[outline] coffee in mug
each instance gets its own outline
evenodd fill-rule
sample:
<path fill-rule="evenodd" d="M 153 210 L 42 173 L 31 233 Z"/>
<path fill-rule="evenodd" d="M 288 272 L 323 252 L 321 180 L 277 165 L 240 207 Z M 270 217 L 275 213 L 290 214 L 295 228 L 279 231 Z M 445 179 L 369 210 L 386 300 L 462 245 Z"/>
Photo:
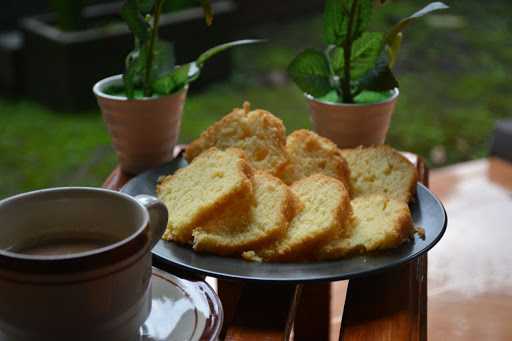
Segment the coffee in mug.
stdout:
<path fill-rule="evenodd" d="M 0 341 L 91 341 L 131 340 L 137 338 L 139 328 L 147 317 L 150 309 L 151 250 L 164 232 L 167 222 L 167 211 L 164 205 L 154 197 L 146 196 L 131 197 L 121 193 L 104 189 L 72 187 L 41 190 L 22 194 L 0 201 Z"/>
<path fill-rule="evenodd" d="M 66 234 L 49 236 L 43 239 L 28 241 L 14 247 L 11 252 L 28 255 L 43 256 L 70 255 L 85 252 L 104 247 L 119 241 L 108 235 L 101 235 L 84 233 L 72 235 L 74 234 L 64 233 Z"/>

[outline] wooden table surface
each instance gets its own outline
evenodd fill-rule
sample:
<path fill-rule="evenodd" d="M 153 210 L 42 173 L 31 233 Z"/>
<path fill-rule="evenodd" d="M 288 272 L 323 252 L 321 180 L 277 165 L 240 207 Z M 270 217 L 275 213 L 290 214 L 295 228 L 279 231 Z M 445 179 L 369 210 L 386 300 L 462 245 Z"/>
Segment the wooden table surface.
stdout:
<path fill-rule="evenodd" d="M 512 325 L 510 321 L 512 312 L 512 164 L 496 158 L 490 158 L 460 164 L 435 171 L 431 174 L 431 188 L 442 200 L 446 208 L 449 219 L 449 224 L 445 235 L 438 245 L 429 252 L 429 281 L 428 285 L 429 297 L 428 326 L 429 339 L 434 341 L 449 340 L 456 341 L 489 340 L 498 341 L 512 340 Z"/>

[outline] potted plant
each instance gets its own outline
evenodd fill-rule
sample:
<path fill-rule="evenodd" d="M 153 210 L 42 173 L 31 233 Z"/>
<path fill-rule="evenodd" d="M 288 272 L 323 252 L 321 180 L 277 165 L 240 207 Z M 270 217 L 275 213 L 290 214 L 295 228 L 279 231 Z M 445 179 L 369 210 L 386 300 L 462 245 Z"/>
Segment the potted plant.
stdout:
<path fill-rule="evenodd" d="M 173 150 L 178 138 L 181 121 L 181 117 L 189 83 L 197 79 L 206 61 L 220 52 L 235 46 L 254 43 L 259 40 L 241 40 L 219 45 L 204 52 L 194 61 L 181 65 L 176 65 L 173 56 L 173 48 L 170 43 L 159 39 L 158 32 L 160 16 L 165 0 L 127 0 L 122 7 L 121 14 L 135 37 L 135 47 L 126 58 L 124 74 L 112 76 L 99 81 L 94 85 L 93 89 L 117 153 L 121 169 L 126 173 L 134 174 L 173 159 Z M 212 24 L 212 11 L 208 1 L 202 0 L 207 23 Z"/>
<path fill-rule="evenodd" d="M 392 71 L 402 39 L 402 31 L 415 20 L 433 11 L 448 8 L 443 2 L 431 3 L 419 11 L 402 20 L 386 34 L 366 31 L 372 15 L 375 0 L 326 0 L 324 15 L 324 39 L 328 47 L 323 51 L 307 49 L 294 58 L 288 68 L 288 73 L 292 79 L 305 94 L 310 107 L 312 124 L 316 132 L 331 139 L 340 147 L 351 147 L 384 143 L 392 113 L 399 94 L 398 83 Z"/>
<path fill-rule="evenodd" d="M 20 51 L 22 56 L 21 74 L 15 75 L 22 79 L 23 90 L 29 97 L 58 111 L 75 112 L 91 108 L 97 104 L 90 90 L 96 81 L 105 77 L 123 72 L 123 64 L 118 61 L 132 50 L 133 40 L 130 30 L 119 15 L 123 2 L 119 1 L 93 0 L 51 0 L 50 4 L 52 13 L 32 15 L 21 20 L 20 26 L 22 30 L 23 44 Z M 211 27 L 202 24 L 204 20 L 199 0 L 167 1 L 161 16 L 159 34 L 162 38 L 173 41 L 176 52 L 176 61 L 180 64 L 186 63 L 196 57 L 210 44 L 214 45 L 234 39 L 231 22 L 235 16 L 236 6 L 233 0 L 220 0 L 212 3 L 217 23 Z M 231 68 L 231 54 L 225 53 L 212 61 L 196 85 L 200 86 L 229 77 Z M 177 34 L 185 31 L 187 34 Z"/>

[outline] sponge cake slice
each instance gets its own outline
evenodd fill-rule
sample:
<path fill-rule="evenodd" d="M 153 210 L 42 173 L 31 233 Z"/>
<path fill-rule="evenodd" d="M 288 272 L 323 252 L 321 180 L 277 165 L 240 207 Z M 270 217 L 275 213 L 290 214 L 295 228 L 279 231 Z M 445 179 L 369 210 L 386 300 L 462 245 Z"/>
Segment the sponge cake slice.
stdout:
<path fill-rule="evenodd" d="M 279 174 L 288 162 L 287 154 L 285 149 L 286 137 L 285 128 L 282 121 L 267 111 L 261 110 L 256 110 L 250 111 L 248 102 L 246 102 L 243 109 L 236 109 L 211 126 L 186 148 L 185 158 L 190 162 L 205 150 L 214 146 L 220 149 L 225 149 L 229 147 L 235 147 L 243 150 L 247 158 L 255 169 L 260 170 L 265 170 L 274 175 Z"/>
<path fill-rule="evenodd" d="M 347 218 L 351 215 L 350 198 L 348 192 L 339 180 L 321 174 L 317 174 L 294 183 L 291 188 L 304 206 L 303 210 L 294 217 L 284 235 L 269 245 L 260 249 L 244 252 L 242 256 L 246 259 L 256 261 L 284 261 L 301 260 L 316 247 L 327 240 L 330 236 L 343 229 Z"/>
<path fill-rule="evenodd" d="M 392 248 L 397 246 L 409 239 L 413 232 L 413 224 L 409 209 L 406 203 L 379 194 L 355 198 L 351 203 L 353 212 L 353 216 L 350 220 L 348 230 L 348 236 L 344 235 L 339 235 L 320 248 L 317 254 L 317 258 L 322 259 L 337 259 L 351 254 L 367 252 Z"/>
<path fill-rule="evenodd" d="M 287 137 L 286 148 L 290 159 L 290 163 L 286 167 L 281 177 L 288 185 L 301 179 L 312 175 L 318 173 L 333 177 L 339 179 L 349 190 L 349 184 L 350 172 L 346 161 L 341 155 L 340 151 L 336 145 L 328 139 L 320 136 L 313 132 L 305 129 L 301 129 L 293 132 Z"/>
<path fill-rule="evenodd" d="M 238 218 L 240 210 L 237 203 L 230 207 L 225 207 L 224 211 L 220 212 L 213 218 L 193 231 L 193 248 L 197 251 L 205 251 L 223 255 L 236 254 L 240 255 L 244 250 L 261 246 L 270 240 L 280 237 L 286 230 L 289 223 L 295 214 L 295 200 L 293 192 L 280 180 L 264 172 L 257 172 L 253 178 L 254 203 L 251 207 L 249 217 L 245 224 Z"/>
<path fill-rule="evenodd" d="M 252 193 L 252 185 L 251 178 L 253 173 L 252 169 L 243 156 L 243 152 L 237 149 L 228 149 L 224 151 L 212 148 L 198 156 L 188 167 L 179 170 L 174 174 L 161 179 L 157 187 L 157 195 L 165 204 L 169 213 L 168 227 L 162 239 L 173 240 L 183 243 L 189 243 L 192 239 L 192 230 L 224 206 L 236 201 L 244 203 L 246 207 L 237 213 L 241 217 L 248 215 Z"/>
<path fill-rule="evenodd" d="M 352 149 L 342 149 L 341 153 L 348 163 L 350 170 L 350 179 L 352 194 L 355 197 L 373 194 L 383 194 L 395 199 L 408 203 L 415 191 L 417 179 L 417 173 L 415 167 L 406 158 L 389 146 L 383 145 L 368 147 L 360 147 Z"/>

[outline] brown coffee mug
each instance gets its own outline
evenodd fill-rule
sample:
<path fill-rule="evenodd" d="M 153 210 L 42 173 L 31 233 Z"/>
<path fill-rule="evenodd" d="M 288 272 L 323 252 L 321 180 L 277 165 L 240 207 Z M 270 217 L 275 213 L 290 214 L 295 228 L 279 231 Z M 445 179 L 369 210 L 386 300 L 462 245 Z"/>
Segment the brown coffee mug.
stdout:
<path fill-rule="evenodd" d="M 0 341 L 46 341 L 76 340 L 83 341 L 137 340 L 138 330 L 148 316 L 150 309 L 151 250 L 164 232 L 167 221 L 167 211 L 164 204 L 154 197 L 144 195 L 133 198 L 122 193 L 96 188 L 69 187 L 40 190 L 22 194 L 0 201 Z"/>

